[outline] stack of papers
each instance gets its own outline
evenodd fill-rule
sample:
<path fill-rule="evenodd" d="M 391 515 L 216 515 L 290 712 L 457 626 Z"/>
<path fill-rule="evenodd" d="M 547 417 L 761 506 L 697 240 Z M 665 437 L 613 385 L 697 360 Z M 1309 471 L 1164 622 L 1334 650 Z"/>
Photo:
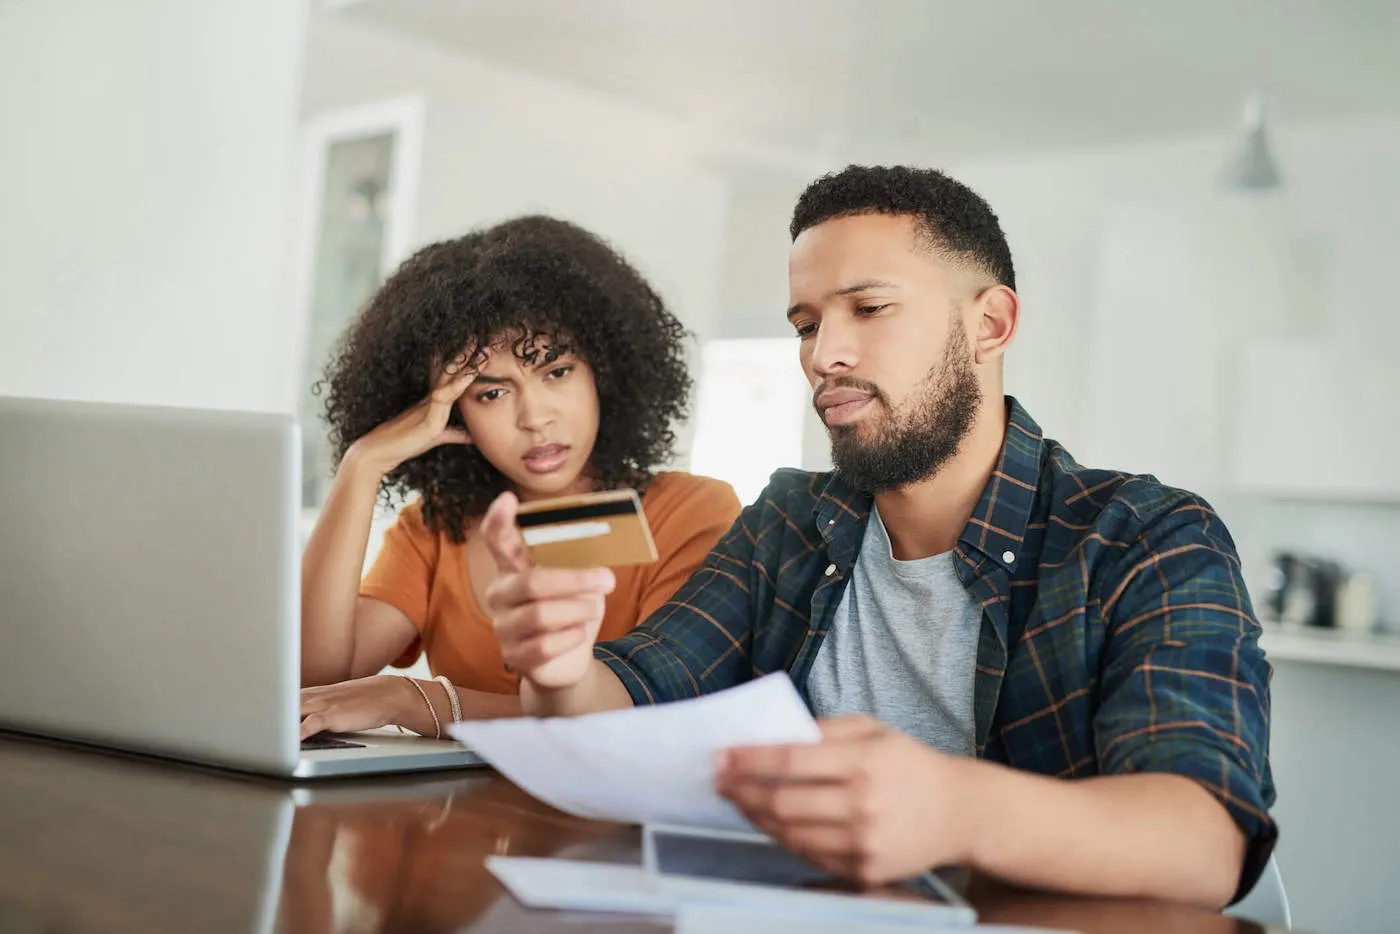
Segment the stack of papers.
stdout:
<path fill-rule="evenodd" d="M 1072 932 L 1017 926 L 973 924 L 969 918 L 960 923 L 938 919 L 931 911 L 929 919 L 901 918 L 878 919 L 869 915 L 841 918 L 828 911 L 819 917 L 778 902 L 768 906 L 752 900 L 744 904 L 727 904 L 689 900 L 665 893 L 642 867 L 561 859 L 540 859 L 492 856 L 487 859 L 487 867 L 503 886 L 527 908 L 626 913 L 674 918 L 676 934 L 885 934 L 915 930 L 923 932 L 974 932 L 978 934 L 1068 934 Z"/>
<path fill-rule="evenodd" d="M 687 905 L 681 907 L 675 917 L 674 934 L 881 934 L 911 931 L 910 925 L 891 923 L 872 923 L 867 920 L 850 921 L 777 916 L 748 908 L 714 905 Z M 1063 931 L 1015 926 L 979 924 L 959 927 L 931 927 L 920 925 L 917 930 L 926 934 L 936 934 L 940 931 L 973 932 L 980 934 L 1072 934 Z"/>
<path fill-rule="evenodd" d="M 639 866 L 591 862 L 566 859 L 491 856 L 486 859 L 486 867 L 516 899 L 529 908 L 630 913 L 670 917 L 677 909 L 676 901 L 655 889 L 648 874 Z"/>

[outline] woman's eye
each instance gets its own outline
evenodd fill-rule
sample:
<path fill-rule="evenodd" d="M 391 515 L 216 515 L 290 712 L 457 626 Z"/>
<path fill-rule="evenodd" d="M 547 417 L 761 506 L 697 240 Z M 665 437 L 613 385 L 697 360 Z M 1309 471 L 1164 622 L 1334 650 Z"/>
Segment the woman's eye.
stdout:
<path fill-rule="evenodd" d="M 888 307 L 888 304 L 883 304 L 879 305 L 870 305 L 858 306 L 857 312 L 863 315 L 872 315 Z"/>
<path fill-rule="evenodd" d="M 483 403 L 491 402 L 500 397 L 504 390 L 498 389 L 492 389 L 482 393 L 477 396 L 477 401 Z"/>
<path fill-rule="evenodd" d="M 564 365 L 553 368 L 548 372 L 547 377 L 553 379 L 560 379 L 572 372 L 574 367 L 571 365 Z"/>
<path fill-rule="evenodd" d="M 795 327 L 797 335 L 804 338 L 815 334 L 817 326 L 811 323 L 805 323 Z"/>

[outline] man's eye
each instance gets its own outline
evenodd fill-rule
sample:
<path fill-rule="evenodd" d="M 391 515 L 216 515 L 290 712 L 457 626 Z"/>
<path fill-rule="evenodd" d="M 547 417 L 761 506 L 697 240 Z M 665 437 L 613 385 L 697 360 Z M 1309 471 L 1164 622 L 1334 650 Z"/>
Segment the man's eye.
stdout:
<path fill-rule="evenodd" d="M 796 333 L 800 337 L 807 337 L 815 334 L 817 327 L 814 323 L 805 323 L 795 326 Z"/>
<path fill-rule="evenodd" d="M 553 368 L 547 375 L 548 378 L 556 379 L 560 379 L 570 374 L 574 368 L 572 365 L 564 365 Z"/>
<path fill-rule="evenodd" d="M 888 304 L 882 304 L 878 305 L 862 305 L 857 308 L 858 313 L 864 315 L 872 315 L 888 307 Z"/>

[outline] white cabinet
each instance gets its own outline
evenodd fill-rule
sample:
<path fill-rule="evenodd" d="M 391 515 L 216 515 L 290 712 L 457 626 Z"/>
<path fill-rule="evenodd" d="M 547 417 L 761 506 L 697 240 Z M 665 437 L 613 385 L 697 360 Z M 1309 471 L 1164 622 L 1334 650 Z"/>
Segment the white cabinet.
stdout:
<path fill-rule="evenodd" d="M 1295 341 L 1257 344 L 1247 348 L 1241 358 L 1229 482 L 1238 489 L 1341 498 L 1400 500 L 1400 414 L 1400 369 L 1389 349 L 1364 347 L 1348 341 Z"/>

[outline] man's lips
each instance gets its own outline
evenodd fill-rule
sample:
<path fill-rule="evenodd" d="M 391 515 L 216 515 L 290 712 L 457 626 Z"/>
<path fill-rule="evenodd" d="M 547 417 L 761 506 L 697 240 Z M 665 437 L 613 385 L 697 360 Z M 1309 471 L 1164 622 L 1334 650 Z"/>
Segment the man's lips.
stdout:
<path fill-rule="evenodd" d="M 829 426 L 846 424 L 858 418 L 863 411 L 874 398 L 872 394 L 853 389 L 834 389 L 820 395 L 816 401 L 818 412 L 824 423 Z"/>
<path fill-rule="evenodd" d="M 852 389 L 834 389 L 824 393 L 818 398 L 816 406 L 820 412 L 835 407 L 868 400 L 871 396 L 867 393 Z"/>

